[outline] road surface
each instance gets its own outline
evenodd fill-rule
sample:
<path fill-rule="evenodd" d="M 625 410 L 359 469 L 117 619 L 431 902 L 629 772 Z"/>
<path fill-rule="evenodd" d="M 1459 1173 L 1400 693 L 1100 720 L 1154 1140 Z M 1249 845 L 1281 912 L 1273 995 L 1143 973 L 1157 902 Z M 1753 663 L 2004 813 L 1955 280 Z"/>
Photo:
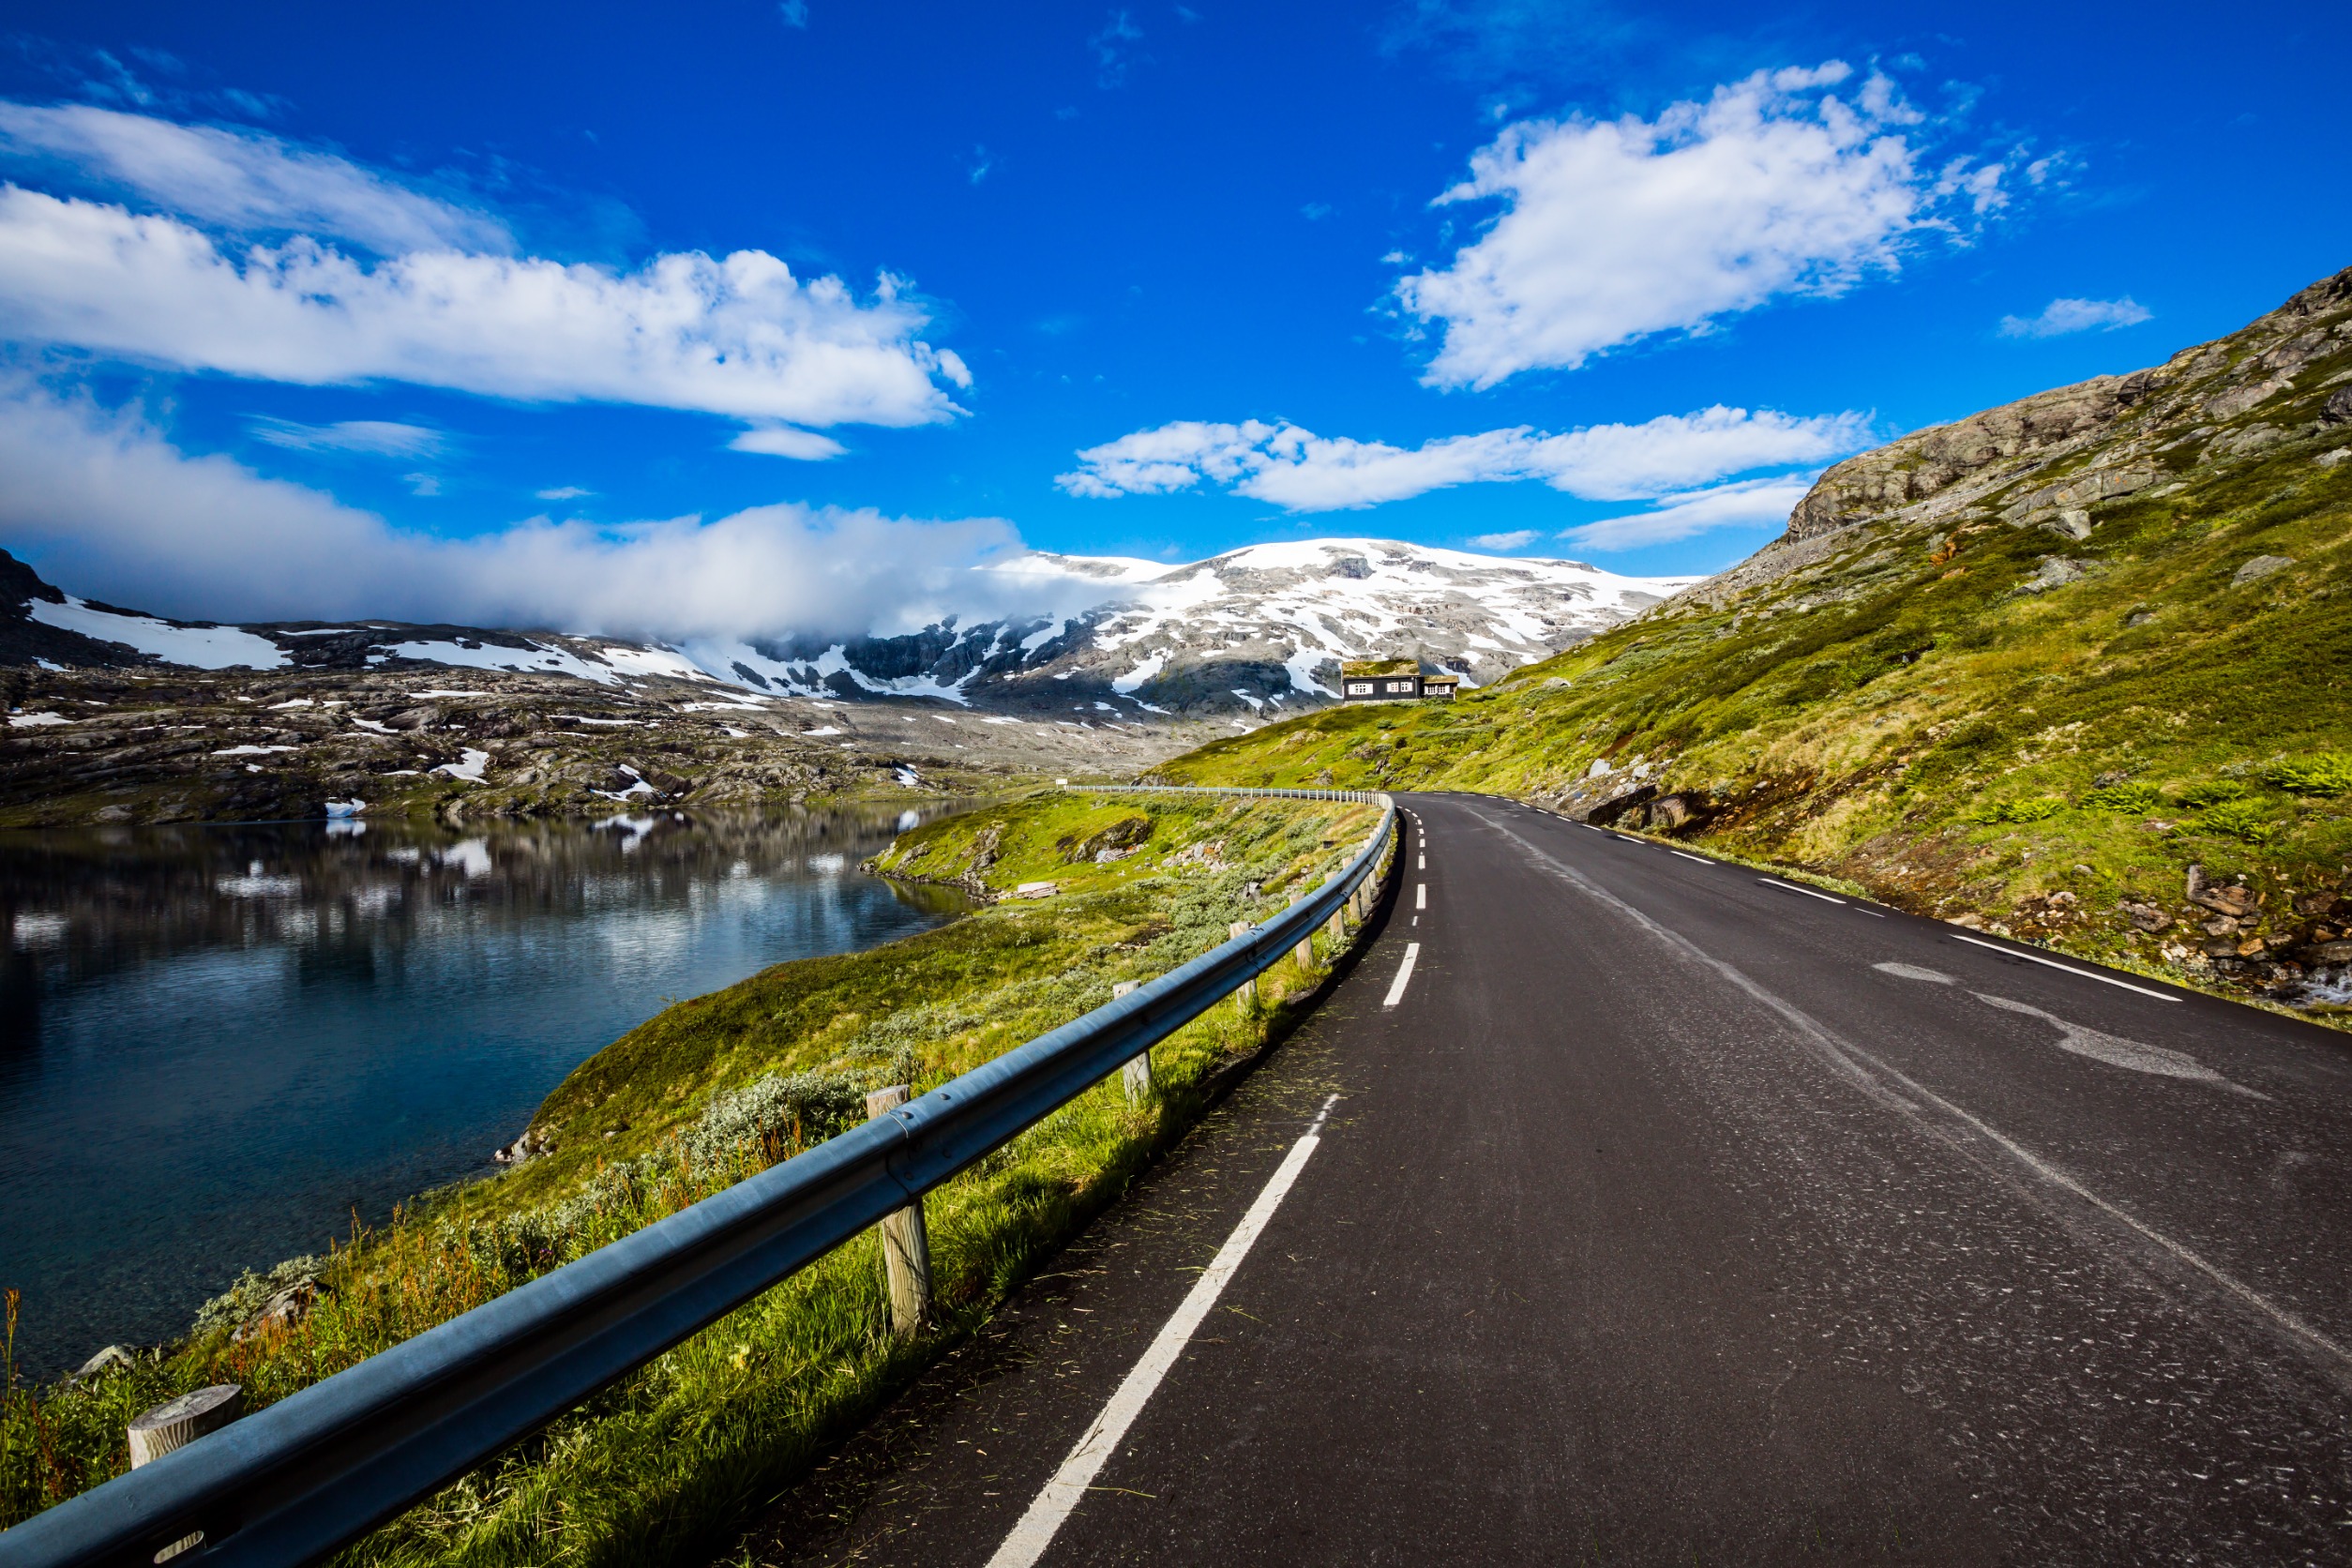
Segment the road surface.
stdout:
<path fill-rule="evenodd" d="M 2004 944 L 1488 798 L 1400 797 L 1416 824 L 1372 947 L 1315 1018 L 1130 1199 L 772 1515 L 752 1545 L 756 1561 L 958 1565 L 1556 1562 L 2344 1563 L 2352 1543 L 2352 1041 L 2314 1027 L 2085 965 L 2030 962 Z"/>

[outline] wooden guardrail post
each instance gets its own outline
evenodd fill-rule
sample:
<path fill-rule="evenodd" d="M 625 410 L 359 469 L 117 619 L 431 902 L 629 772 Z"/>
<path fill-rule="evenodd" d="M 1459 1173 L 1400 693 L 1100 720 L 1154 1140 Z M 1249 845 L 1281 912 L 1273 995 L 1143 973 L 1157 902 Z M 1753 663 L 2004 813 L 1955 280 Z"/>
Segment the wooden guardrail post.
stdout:
<path fill-rule="evenodd" d="M 1257 977 L 1254 973 L 1238 986 L 1233 994 L 1238 1008 L 1245 1014 L 1256 1003 L 1258 992 Z M 1252 923 L 1245 921 L 1235 921 L 1229 925 L 1229 938 L 1241 938 L 1252 930 Z"/>
<path fill-rule="evenodd" d="M 932 1283 L 924 1211 L 920 1199 L 912 1205 L 886 1214 L 880 1224 L 893 1332 L 903 1338 L 920 1333 L 931 1314 Z M 883 1117 L 911 1098 L 910 1085 L 896 1085 L 875 1091 L 865 1096 L 868 1121 Z"/>
<path fill-rule="evenodd" d="M 242 1392 L 241 1385 L 222 1384 L 202 1388 L 171 1399 L 138 1415 L 128 1424 L 128 1434 L 130 1466 L 134 1470 L 234 1420 L 240 1412 Z"/>
<path fill-rule="evenodd" d="M 1122 1087 L 1126 1100 L 1131 1104 L 1142 1104 L 1151 1097 L 1153 1088 L 1152 1051 L 1148 1048 L 1127 1062 L 1122 1067 Z M 1139 983 L 1133 981 L 1115 982 L 1112 988 L 1114 1001 L 1136 990 Z"/>
<path fill-rule="evenodd" d="M 235 1420 L 241 1412 L 241 1385 L 224 1384 L 202 1388 L 158 1405 L 133 1418 L 128 1427 L 129 1465 L 134 1470 Z M 162 1563 L 202 1544 L 204 1534 L 200 1530 L 171 1543 L 153 1554 L 155 1562 Z"/>
<path fill-rule="evenodd" d="M 1293 960 L 1304 970 L 1312 970 L 1314 961 L 1311 929 L 1301 938 L 1292 950 Z M 1304 898 L 1303 893 L 1291 896 L 1290 903 L 1293 907 Z"/>

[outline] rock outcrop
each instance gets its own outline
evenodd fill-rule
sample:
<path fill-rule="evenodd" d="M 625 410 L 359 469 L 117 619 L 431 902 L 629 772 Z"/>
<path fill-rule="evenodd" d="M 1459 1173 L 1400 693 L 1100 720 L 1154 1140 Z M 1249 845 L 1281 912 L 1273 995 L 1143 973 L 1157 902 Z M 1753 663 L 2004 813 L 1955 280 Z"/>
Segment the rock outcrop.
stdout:
<path fill-rule="evenodd" d="M 2352 341 L 2352 267 L 2305 288 L 2278 308 L 2227 337 L 2181 350 L 2163 364 L 2121 376 L 2099 377 L 1921 430 L 1832 467 L 1794 510 L 1780 546 L 1795 546 L 1870 521 L 1904 515 L 1925 520 L 1959 515 L 1987 498 L 1998 498 L 1999 521 L 2087 537 L 2100 503 L 2139 491 L 2189 467 L 2254 454 L 2290 436 L 2288 428 L 2249 415 L 2293 400 L 2304 367 Z M 2342 386 L 2298 417 L 2312 428 L 2352 422 L 2352 386 Z"/>

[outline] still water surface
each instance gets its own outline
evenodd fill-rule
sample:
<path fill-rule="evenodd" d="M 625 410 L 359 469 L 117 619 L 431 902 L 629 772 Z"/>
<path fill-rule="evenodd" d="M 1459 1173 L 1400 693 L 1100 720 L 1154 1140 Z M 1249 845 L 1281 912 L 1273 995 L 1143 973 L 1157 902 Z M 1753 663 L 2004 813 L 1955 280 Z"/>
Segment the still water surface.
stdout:
<path fill-rule="evenodd" d="M 784 959 L 860 949 L 941 923 L 962 908 L 953 894 L 898 887 L 855 870 L 902 825 L 898 812 L 621 819 L 608 824 L 531 824 L 455 832 L 358 822 L 0 832 L 0 1284 L 23 1291 L 17 1364 L 36 1376 L 72 1366 L 105 1342 L 171 1338 L 239 1271 L 310 1251 L 411 1194 L 490 1168 L 490 1151 L 516 1137 L 539 1101 L 576 1063 L 673 999 L 707 991 Z"/>

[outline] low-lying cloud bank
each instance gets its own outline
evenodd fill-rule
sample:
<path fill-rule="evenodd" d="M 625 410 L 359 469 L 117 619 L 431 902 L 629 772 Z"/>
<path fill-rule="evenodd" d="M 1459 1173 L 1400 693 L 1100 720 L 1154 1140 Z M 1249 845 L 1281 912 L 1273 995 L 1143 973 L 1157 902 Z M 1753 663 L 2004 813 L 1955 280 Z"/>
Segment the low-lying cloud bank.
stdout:
<path fill-rule="evenodd" d="M 955 613 L 968 620 L 1015 614 L 1072 613 L 1102 599 L 1105 587 L 1049 569 L 972 571 L 1021 556 L 1018 534 L 1002 519 L 924 520 L 788 504 L 753 507 L 710 521 L 690 516 L 611 528 L 535 518 L 481 538 L 444 539 L 404 531 L 317 490 L 264 476 L 227 457 L 182 453 L 140 409 L 113 410 L 23 378 L 0 384 L 0 539 L 62 586 L 84 596 L 185 619 L 236 621 L 363 618 L 561 630 L 662 641 L 905 632 Z"/>

